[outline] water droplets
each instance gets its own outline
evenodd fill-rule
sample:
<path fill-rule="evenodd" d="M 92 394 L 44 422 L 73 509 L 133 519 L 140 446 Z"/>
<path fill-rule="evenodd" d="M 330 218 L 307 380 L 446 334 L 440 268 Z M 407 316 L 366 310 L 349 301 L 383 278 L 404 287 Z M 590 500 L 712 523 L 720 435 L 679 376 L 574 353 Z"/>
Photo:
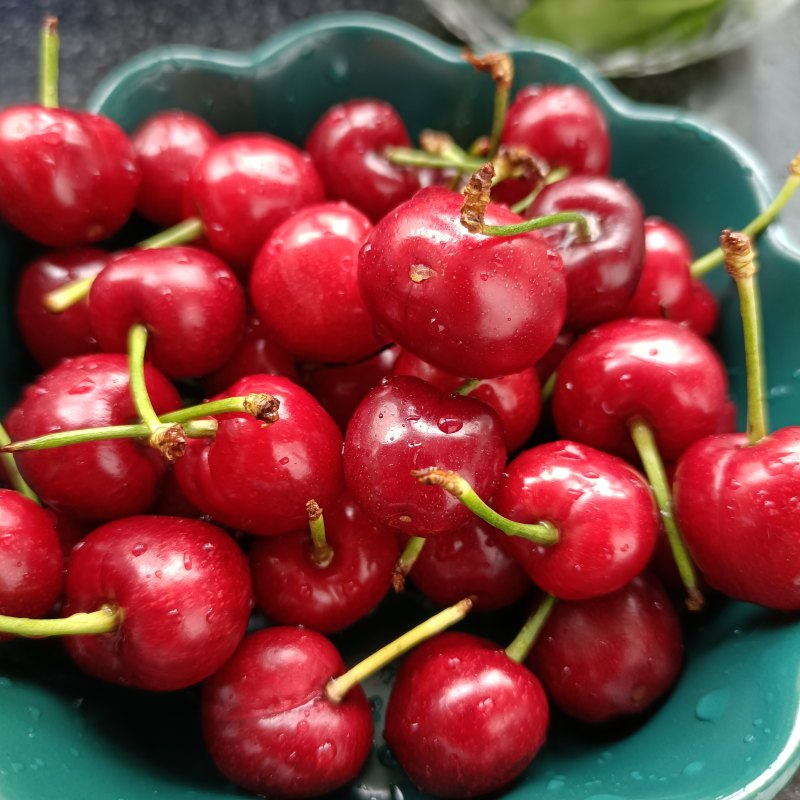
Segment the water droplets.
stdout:
<path fill-rule="evenodd" d="M 148 548 L 146 544 L 142 543 L 137 543 L 132 547 L 131 552 L 131 556 L 138 557 L 146 553 Z"/>
<path fill-rule="evenodd" d="M 463 426 L 463 421 L 457 418 L 451 417 L 442 417 L 438 420 L 437 425 L 438 429 L 443 433 L 448 434 L 453 434 L 459 432 Z"/>

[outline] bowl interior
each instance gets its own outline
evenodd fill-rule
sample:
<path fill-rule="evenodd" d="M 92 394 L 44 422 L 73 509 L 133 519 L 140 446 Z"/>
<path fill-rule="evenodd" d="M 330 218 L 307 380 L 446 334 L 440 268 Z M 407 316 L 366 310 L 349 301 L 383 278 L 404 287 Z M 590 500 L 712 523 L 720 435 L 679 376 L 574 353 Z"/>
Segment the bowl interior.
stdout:
<path fill-rule="evenodd" d="M 743 604 L 723 603 L 689 626 L 686 668 L 680 684 L 666 702 L 635 728 L 599 733 L 556 720 L 546 750 L 506 796 L 578 800 L 750 798 L 774 796 L 800 762 L 800 627 L 787 618 Z M 89 103 L 130 130 L 159 108 L 182 107 L 204 116 L 222 132 L 263 129 L 301 144 L 316 119 L 334 102 L 361 96 L 382 97 L 396 106 L 414 137 L 425 127 L 447 130 L 465 145 L 491 125 L 492 83 L 460 61 L 457 51 L 399 22 L 368 15 L 338 15 L 300 24 L 255 51 L 239 55 L 182 46 L 142 54 L 106 78 Z M 56 644 L 16 643 L 0 648 L 0 796 L 18 799 L 98 796 L 131 800 L 153 797 L 226 798 L 241 794 L 217 775 L 201 750 L 194 690 L 157 698 L 90 684 L 65 663 Z M 676 111 L 633 105 L 591 74 L 582 62 L 551 46 L 516 50 L 517 87 L 534 82 L 576 83 L 592 93 L 608 115 L 613 141 L 613 174 L 628 181 L 643 200 L 648 214 L 658 214 L 682 227 L 699 253 L 713 247 L 722 226 L 741 227 L 764 205 L 767 191 L 760 168 L 745 148 L 725 134 Z M 775 428 L 800 417 L 800 318 L 793 299 L 800 296 L 800 262 L 775 231 L 761 239 L 771 420 Z M 11 326 L 14 276 L 28 251 L 16 236 L 5 234 L 0 240 L 3 313 L 0 317 L 0 365 L 7 377 L 0 387 L 0 400 L 6 408 L 16 397 L 23 374 L 23 356 Z M 379 739 L 391 669 L 368 682 L 376 717 L 376 748 L 361 780 L 342 795 L 395 798 L 420 796 L 399 771 Z M 741 414 L 744 395 L 743 357 L 736 299 L 723 273 L 708 281 L 723 300 L 720 344 Z M 380 615 L 359 625 L 356 648 L 343 645 L 349 663 L 412 624 L 411 616 L 425 614 L 390 597 Z"/>

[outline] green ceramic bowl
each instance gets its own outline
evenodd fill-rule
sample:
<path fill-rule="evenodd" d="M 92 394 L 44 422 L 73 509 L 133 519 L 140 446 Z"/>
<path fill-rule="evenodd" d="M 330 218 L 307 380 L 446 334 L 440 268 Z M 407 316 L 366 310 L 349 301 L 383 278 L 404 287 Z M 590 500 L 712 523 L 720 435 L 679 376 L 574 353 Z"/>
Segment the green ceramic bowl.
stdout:
<path fill-rule="evenodd" d="M 549 745 L 505 797 L 562 800 L 757 800 L 774 797 L 800 763 L 800 625 L 794 619 L 742 604 L 722 603 L 689 625 L 686 669 L 678 686 L 664 704 L 637 726 L 600 733 L 555 720 Z M 447 130 L 466 143 L 490 126 L 491 82 L 460 61 L 457 50 L 396 21 L 368 15 L 340 15 L 304 22 L 250 53 L 236 54 L 189 47 L 164 48 L 138 57 L 110 75 L 95 92 L 89 106 L 116 118 L 128 131 L 156 110 L 179 106 L 201 114 L 222 131 L 266 130 L 299 143 L 328 105 L 351 97 L 376 96 L 395 104 L 415 136 L 424 126 Z M 147 798 L 214 800 L 242 795 L 217 774 L 204 754 L 197 727 L 196 691 L 158 698 L 89 683 L 66 663 L 56 643 L 28 642 L 0 647 L 0 796 L 6 800 L 143 800 Z M 641 196 L 649 214 L 658 214 L 680 225 L 700 253 L 713 246 L 722 226 L 741 226 L 764 206 L 769 194 L 759 161 L 729 135 L 675 110 L 636 105 L 621 97 L 579 60 L 552 46 L 516 50 L 517 85 L 538 82 L 576 83 L 591 92 L 608 117 L 613 139 L 613 174 L 626 179 Z M 800 313 L 800 264 L 775 227 L 761 241 L 771 415 L 775 427 L 800 420 Z M 11 287 L 25 247 L 9 233 L 0 240 L 1 286 L 5 307 L 0 334 L 1 403 L 10 404 L 19 388 L 23 358 L 11 329 Z M 363 777 L 341 796 L 387 798 L 418 797 L 379 740 Z M 744 382 L 736 301 L 721 273 L 709 281 L 724 301 L 720 343 L 741 410 Z M 348 659 L 385 641 L 412 621 L 391 598 L 379 616 L 357 627 L 358 646 L 345 651 Z M 379 738 L 390 669 L 369 682 Z"/>

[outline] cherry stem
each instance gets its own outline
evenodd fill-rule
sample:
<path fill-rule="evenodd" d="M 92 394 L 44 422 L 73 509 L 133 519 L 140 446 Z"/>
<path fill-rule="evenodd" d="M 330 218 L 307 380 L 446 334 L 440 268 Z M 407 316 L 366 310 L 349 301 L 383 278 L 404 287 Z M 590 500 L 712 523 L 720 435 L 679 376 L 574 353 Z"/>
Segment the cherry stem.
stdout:
<path fill-rule="evenodd" d="M 163 415 L 159 418 L 162 423 L 176 422 L 181 424 L 204 417 L 213 416 L 229 413 L 247 413 L 266 424 L 273 424 L 279 420 L 280 399 L 265 393 L 251 393 L 245 396 L 234 396 L 186 407 Z"/>
<path fill-rule="evenodd" d="M 478 517 L 507 535 L 519 537 L 546 546 L 555 545 L 559 540 L 558 530 L 552 523 L 545 521 L 530 524 L 517 522 L 502 516 L 488 506 L 477 494 L 468 482 L 455 472 L 437 468 L 429 468 L 420 470 L 412 470 L 411 475 L 424 485 L 432 485 L 441 487 L 464 505 Z"/>
<path fill-rule="evenodd" d="M 22 618 L 0 615 L 0 633 L 9 634 L 22 637 L 38 638 L 55 636 L 72 635 L 104 634 L 116 631 L 122 623 L 123 617 L 122 611 L 118 607 L 104 604 L 98 611 L 77 613 L 64 618 L 48 619 L 40 619 Z"/>
<path fill-rule="evenodd" d="M 312 559 L 319 567 L 327 567 L 331 562 L 333 558 L 334 552 L 328 543 L 326 538 L 324 521 L 322 509 L 316 501 L 311 498 L 306 504 L 309 526 L 313 544 Z"/>
<path fill-rule="evenodd" d="M 140 242 L 136 246 L 141 249 L 157 249 L 189 243 L 199 238 L 204 232 L 203 224 L 199 218 L 192 217 L 185 220 Z M 97 275 L 93 275 L 70 282 L 46 294 L 43 300 L 44 308 L 53 313 L 61 313 L 89 295 L 90 289 Z"/>
<path fill-rule="evenodd" d="M 546 593 L 539 605 L 530 615 L 517 635 L 505 650 L 507 656 L 512 660 L 521 664 L 527 657 L 536 641 L 541 630 L 551 613 L 558 600 L 552 595 Z"/>
<path fill-rule="evenodd" d="M 487 72 L 495 83 L 495 89 L 492 127 L 488 145 L 488 157 L 491 158 L 496 154 L 499 147 L 507 113 L 509 97 L 514 75 L 513 61 L 507 53 L 489 53 L 479 57 L 467 49 L 461 52 L 464 59 L 478 71 Z"/>
<path fill-rule="evenodd" d="M 457 168 L 464 172 L 472 172 L 480 168 L 486 159 L 471 157 L 465 154 L 461 148 L 453 148 L 440 153 L 430 153 L 424 150 L 402 147 L 389 147 L 384 152 L 385 156 L 391 163 L 402 166 L 442 168 Z"/>
<path fill-rule="evenodd" d="M 720 238 L 720 243 L 727 272 L 734 280 L 738 291 L 743 328 L 746 363 L 747 387 L 747 433 L 750 444 L 756 444 L 768 434 L 768 429 L 762 319 L 760 296 L 757 278 L 758 266 L 751 240 L 746 234 L 724 230 Z"/>
<path fill-rule="evenodd" d="M 542 405 L 546 404 L 551 399 L 554 389 L 557 377 L 557 372 L 553 371 L 541 388 L 541 401 Z"/>
<path fill-rule="evenodd" d="M 411 570 L 420 554 L 426 542 L 426 538 L 419 536 L 411 536 L 408 540 L 395 565 L 392 578 L 393 589 L 397 593 L 404 591 L 405 585 L 405 579 Z"/>
<path fill-rule="evenodd" d="M 475 390 L 481 382 L 480 379 L 466 379 L 453 393 L 463 396 L 467 396 L 471 394 L 471 392 Z"/>
<path fill-rule="evenodd" d="M 554 168 L 548 172 L 543 183 L 537 184 L 529 194 L 515 204 L 511 206 L 512 213 L 523 214 L 533 202 L 545 186 L 555 183 L 569 176 L 570 172 L 568 168 L 563 166 Z"/>
<path fill-rule="evenodd" d="M 22 476 L 19 470 L 12 452 L 0 451 L 0 456 L 11 484 L 16 491 L 41 505 L 41 501 Z M 0 445 L 4 447 L 11 444 L 11 440 L 4 426 L 0 423 Z"/>
<path fill-rule="evenodd" d="M 326 687 L 325 694 L 332 703 L 339 704 L 354 686 L 377 672 L 389 663 L 428 639 L 445 630 L 463 619 L 471 610 L 473 603 L 470 598 L 466 598 L 435 615 L 404 634 L 368 657 L 337 678 L 331 678 Z"/>
<path fill-rule="evenodd" d="M 778 215 L 800 185 L 800 154 L 797 154 L 790 163 L 789 168 L 790 173 L 779 192 L 766 209 L 742 228 L 741 232 L 750 238 L 754 238 L 770 225 Z M 690 272 L 693 278 L 698 278 L 703 276 L 725 261 L 722 247 L 717 247 L 691 263 Z"/>
<path fill-rule="evenodd" d="M 58 20 L 56 16 L 46 16 L 40 31 L 39 101 L 41 105 L 47 108 L 58 108 L 59 104 L 58 89 L 59 49 Z"/>
<path fill-rule="evenodd" d="M 527 220 L 522 222 L 508 225 L 491 225 L 481 224 L 480 229 L 475 232 L 490 236 L 512 236 L 563 223 L 576 223 L 578 227 L 579 239 L 587 242 L 591 237 L 587 220 L 583 215 L 577 212 L 566 211 Z"/>
<path fill-rule="evenodd" d="M 655 498 L 676 566 L 687 592 L 686 604 L 690 611 L 700 611 L 704 603 L 704 598 L 698 587 L 696 570 L 684 543 L 675 518 L 671 491 L 662 459 L 659 452 L 652 429 L 643 419 L 635 417 L 628 424 L 629 430 Z"/>

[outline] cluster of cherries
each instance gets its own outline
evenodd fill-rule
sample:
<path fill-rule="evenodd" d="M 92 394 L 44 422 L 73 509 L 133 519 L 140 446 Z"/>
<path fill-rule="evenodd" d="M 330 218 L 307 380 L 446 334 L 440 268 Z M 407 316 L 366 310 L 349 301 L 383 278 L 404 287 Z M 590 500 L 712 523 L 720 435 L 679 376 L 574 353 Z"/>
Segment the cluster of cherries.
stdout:
<path fill-rule="evenodd" d="M 54 90 L 56 33 L 47 23 L 42 104 L 10 108 L 0 114 L 0 216 L 47 250 L 27 266 L 20 279 L 17 312 L 23 338 L 44 371 L 5 418 L 3 459 L 15 490 L 0 490 L 0 631 L 7 636 L 65 635 L 66 650 L 81 669 L 108 682 L 166 692 L 202 682 L 204 740 L 220 771 L 244 788 L 271 797 L 317 797 L 356 778 L 373 743 L 372 714 L 358 681 L 428 637 L 400 667 L 387 710 L 384 737 L 413 782 L 434 795 L 466 797 L 497 790 L 523 773 L 545 740 L 550 702 L 581 721 L 597 723 L 645 710 L 668 691 L 680 671 L 683 649 L 679 616 L 656 573 L 699 611 L 705 588 L 788 612 L 800 610 L 800 428 L 766 434 L 753 249 L 745 235 L 725 232 L 721 249 L 696 263 L 681 231 L 661 219 L 647 218 L 630 188 L 608 176 L 610 146 L 604 118 L 585 91 L 569 86 L 527 86 L 510 101 L 512 65 L 506 56 L 468 57 L 498 85 L 492 132 L 465 150 L 443 133 L 426 131 L 417 151 L 395 109 L 378 99 L 354 99 L 327 110 L 308 135 L 304 151 L 267 133 L 221 136 L 188 112 L 166 111 L 145 120 L 130 139 L 108 118 L 58 108 Z M 740 288 L 748 353 L 748 435 L 735 434 L 724 366 L 703 337 L 714 328 L 717 304 L 697 276 L 723 260 Z M 407 578 L 443 611 L 350 670 L 326 637 L 366 616 Z M 506 648 L 470 634 L 441 632 L 473 610 L 495 611 L 519 601 L 536 585 L 542 593 L 520 633 Z M 114 254 L 88 246 L 114 234 L 134 212 L 168 230 Z M 530 447 L 544 398 L 561 439 Z M 245 636 L 254 603 L 274 625 Z M 212 399 L 185 407 L 181 396 Z"/>

